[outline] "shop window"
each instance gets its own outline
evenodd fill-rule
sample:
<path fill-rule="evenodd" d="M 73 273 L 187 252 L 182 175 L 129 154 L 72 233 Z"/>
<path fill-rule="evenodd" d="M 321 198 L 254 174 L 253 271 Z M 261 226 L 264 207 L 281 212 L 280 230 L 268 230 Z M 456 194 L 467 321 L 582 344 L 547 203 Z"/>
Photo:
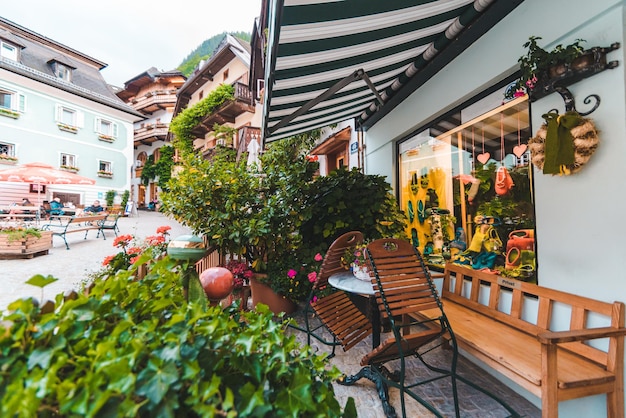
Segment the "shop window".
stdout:
<path fill-rule="evenodd" d="M 465 109 L 437 121 L 399 144 L 399 167 L 400 203 L 408 219 L 407 235 L 431 265 L 443 266 L 446 260 L 499 272 L 504 276 L 536 282 L 536 267 L 534 231 L 535 227 L 532 176 L 526 144 L 530 134 L 528 102 L 526 98 L 518 98 L 499 107 L 485 112 L 466 121 L 469 112 Z"/>

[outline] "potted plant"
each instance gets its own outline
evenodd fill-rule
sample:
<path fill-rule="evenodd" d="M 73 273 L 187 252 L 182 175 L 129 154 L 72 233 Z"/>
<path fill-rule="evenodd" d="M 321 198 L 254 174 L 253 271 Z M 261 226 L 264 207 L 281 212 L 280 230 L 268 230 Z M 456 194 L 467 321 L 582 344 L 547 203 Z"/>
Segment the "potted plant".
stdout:
<path fill-rule="evenodd" d="M 105 194 L 105 200 L 107 207 L 107 209 L 111 209 L 113 207 L 116 194 L 116 191 L 114 190 L 108 190 Z"/>
<path fill-rule="evenodd" d="M 19 227 L 5 227 L 0 229 L 0 254 L 6 257 L 10 257 L 21 258 L 27 256 L 47 254 L 52 245 L 52 231 L 42 231 L 37 228 L 27 227 L 29 228 Z"/>
<path fill-rule="evenodd" d="M 525 55 L 521 56 L 518 60 L 520 67 L 521 75 L 519 79 L 506 91 L 505 96 L 509 98 L 519 97 L 531 91 L 537 85 L 539 81 L 544 81 L 550 78 L 557 77 L 567 71 L 568 66 L 584 54 L 584 49 L 580 44 L 586 41 L 577 38 L 573 43 L 565 46 L 559 44 L 549 51 L 546 50 L 539 46 L 537 42 L 542 37 L 532 36 L 522 45 L 527 50 Z"/>

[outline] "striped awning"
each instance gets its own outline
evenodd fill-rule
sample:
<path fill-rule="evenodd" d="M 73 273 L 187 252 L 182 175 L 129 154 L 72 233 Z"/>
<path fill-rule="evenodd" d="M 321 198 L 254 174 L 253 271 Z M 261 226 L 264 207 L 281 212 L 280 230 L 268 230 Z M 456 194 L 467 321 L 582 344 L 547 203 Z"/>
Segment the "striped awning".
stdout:
<path fill-rule="evenodd" d="M 264 141 L 268 142 L 354 118 L 358 127 L 366 127 L 374 121 L 376 113 L 387 112 L 394 107 L 524 0 L 272 0 L 269 11 L 269 34 L 266 67 L 263 125 Z"/>

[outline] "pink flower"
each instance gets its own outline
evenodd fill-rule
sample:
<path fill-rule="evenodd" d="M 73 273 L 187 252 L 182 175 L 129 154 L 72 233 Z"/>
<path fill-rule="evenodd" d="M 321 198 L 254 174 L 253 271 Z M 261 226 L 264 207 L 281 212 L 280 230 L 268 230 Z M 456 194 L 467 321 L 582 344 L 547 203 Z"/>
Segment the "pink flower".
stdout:
<path fill-rule="evenodd" d="M 314 258 L 314 260 L 318 262 L 323 260 L 323 258 L 321 254 L 319 253 L 317 253 Z"/>
<path fill-rule="evenodd" d="M 521 97 L 525 95 L 525 92 L 520 90 L 517 90 L 514 94 L 513 96 L 514 98 Z"/>
<path fill-rule="evenodd" d="M 293 269 L 290 269 L 287 274 L 290 279 L 292 279 L 297 275 L 297 271 Z"/>
<path fill-rule="evenodd" d="M 317 277 L 317 273 L 316 272 L 312 272 L 308 274 L 308 278 L 309 282 L 313 283 L 315 282 Z"/>

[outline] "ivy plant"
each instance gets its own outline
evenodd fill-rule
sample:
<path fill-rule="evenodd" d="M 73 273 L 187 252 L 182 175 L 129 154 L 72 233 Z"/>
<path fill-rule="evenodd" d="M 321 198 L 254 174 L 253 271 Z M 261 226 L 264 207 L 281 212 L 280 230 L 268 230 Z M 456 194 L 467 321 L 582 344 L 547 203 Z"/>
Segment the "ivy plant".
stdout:
<path fill-rule="evenodd" d="M 207 115 L 211 113 L 225 102 L 234 99 L 234 86 L 227 84 L 222 84 L 214 90 L 209 93 L 205 98 L 192 106 L 184 109 L 171 121 L 169 130 L 174 134 L 173 144 L 183 152 L 191 152 L 193 149 L 193 141 L 195 137 L 191 132 L 200 122 Z"/>
<path fill-rule="evenodd" d="M 14 301 L 0 319 L 8 328 L 0 336 L 0 416 L 15 417 L 83 416 L 88 417 L 199 417 L 203 416 L 246 417 L 320 417 L 355 416 L 352 400 L 348 411 L 344 414 L 334 395 L 332 381 L 341 375 L 335 367 L 328 367 L 326 360 L 284 333 L 286 323 L 273 321 L 271 312 L 263 305 L 255 312 L 241 312 L 236 305 L 225 309 L 218 306 L 204 308 L 198 303 L 186 301 L 180 288 L 182 268 L 167 257 L 151 265 L 151 269 L 143 279 L 136 279 L 138 265 L 148 262 L 146 256 L 128 270 L 121 270 L 102 280 L 94 282 L 89 291 L 67 299 L 58 294 L 54 310 L 42 310 L 32 298 Z"/>
<path fill-rule="evenodd" d="M 175 150 L 173 146 L 164 146 L 159 149 L 160 155 L 159 160 L 155 162 L 154 155 L 149 155 L 142 170 L 141 177 L 142 183 L 147 186 L 151 181 L 158 177 L 158 186 L 163 190 L 167 190 L 168 184 L 172 174 L 172 169 L 175 164 L 174 158 Z"/>

